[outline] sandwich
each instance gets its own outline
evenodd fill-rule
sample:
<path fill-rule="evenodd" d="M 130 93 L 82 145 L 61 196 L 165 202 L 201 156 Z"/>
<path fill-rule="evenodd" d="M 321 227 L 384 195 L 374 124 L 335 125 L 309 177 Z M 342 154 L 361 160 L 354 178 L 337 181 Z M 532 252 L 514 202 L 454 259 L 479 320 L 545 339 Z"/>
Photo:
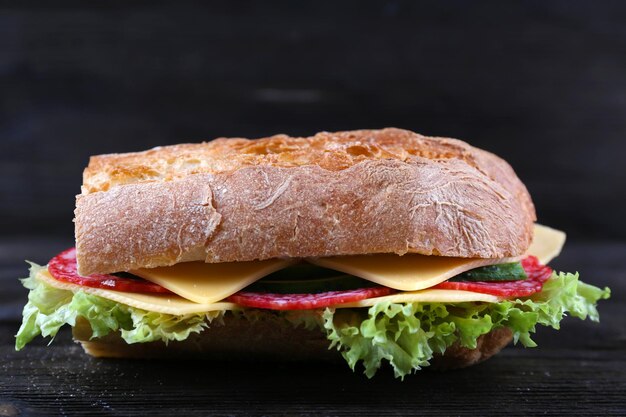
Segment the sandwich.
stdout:
<path fill-rule="evenodd" d="M 15 343 L 18 351 L 38 335 L 54 338 L 61 326 L 71 325 L 74 338 L 90 356 L 120 358 L 197 357 L 215 360 L 342 360 L 371 377 L 383 366 L 400 378 L 426 367 L 445 369 L 465 367 L 486 360 L 512 341 L 528 347 L 536 346 L 531 336 L 538 324 L 558 329 L 564 315 L 598 321 L 597 301 L 609 297 L 611 291 L 581 282 L 577 273 L 554 272 L 547 264 L 562 251 L 565 233 L 536 223 L 535 207 L 526 188 L 504 159 L 455 139 L 422 136 L 406 130 L 389 128 L 317 134 L 308 138 L 279 135 L 261 139 L 223 138 L 203 143 L 159 147 L 143 152 L 93 156 L 84 172 L 81 194 L 75 199 L 75 246 L 57 255 L 44 267 L 31 263 L 30 276 L 21 281 L 30 290 Z"/>

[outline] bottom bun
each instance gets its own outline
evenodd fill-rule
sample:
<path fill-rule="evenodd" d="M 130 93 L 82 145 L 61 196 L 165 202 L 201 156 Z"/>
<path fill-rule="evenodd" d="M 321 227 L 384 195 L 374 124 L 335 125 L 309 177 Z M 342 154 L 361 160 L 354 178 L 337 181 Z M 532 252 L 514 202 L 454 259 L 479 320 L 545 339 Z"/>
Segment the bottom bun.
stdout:
<path fill-rule="evenodd" d="M 329 342 L 324 333 L 318 330 L 308 330 L 302 327 L 296 328 L 284 318 L 269 312 L 256 315 L 254 320 L 226 313 L 222 321 L 217 320 L 201 333 L 193 333 L 185 340 L 166 343 L 160 341 L 144 343 L 128 344 L 116 332 L 90 341 L 91 331 L 89 323 L 80 317 L 73 329 L 74 340 L 81 343 L 86 353 L 95 357 L 114 358 L 165 358 L 196 359 L 200 357 L 211 360 L 241 360 L 296 361 L 311 360 L 338 361 L 342 360 L 341 355 L 334 349 L 329 349 Z M 497 353 L 512 340 L 512 332 L 507 328 L 499 328 L 477 338 L 477 348 L 471 349 L 463 347 L 457 342 L 448 348 L 443 355 L 436 354 L 432 360 L 430 368 L 442 370 L 466 367 L 482 362 Z"/>
<path fill-rule="evenodd" d="M 510 343 L 513 339 L 513 335 L 509 328 L 502 327 L 495 329 L 488 333 L 481 336 L 477 339 L 477 347 L 473 349 L 462 347 L 458 341 L 446 349 L 443 355 L 435 354 L 434 358 L 430 361 L 431 364 L 430 369 L 442 370 L 462 368 L 479 363 L 487 359 L 496 354 Z"/>

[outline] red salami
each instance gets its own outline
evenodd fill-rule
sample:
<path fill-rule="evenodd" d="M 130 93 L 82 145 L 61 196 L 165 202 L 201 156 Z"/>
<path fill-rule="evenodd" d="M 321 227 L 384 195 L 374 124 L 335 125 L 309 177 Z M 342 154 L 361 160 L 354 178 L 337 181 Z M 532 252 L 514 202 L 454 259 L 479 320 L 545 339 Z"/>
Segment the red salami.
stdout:
<path fill-rule="evenodd" d="M 159 285 L 148 281 L 141 278 L 132 276 L 126 277 L 104 274 L 95 274 L 84 277 L 79 275 L 77 271 L 76 248 L 70 248 L 51 259 L 48 265 L 48 269 L 51 275 L 57 280 L 70 283 L 89 287 L 106 289 L 125 292 L 146 293 L 172 293 Z"/>
<path fill-rule="evenodd" d="M 528 277 L 526 280 L 510 281 L 488 282 L 453 282 L 447 281 L 432 287 L 438 289 L 462 290 L 494 295 L 504 297 L 523 297 L 531 295 L 542 290 L 543 284 L 549 279 L 552 274 L 552 268 L 541 264 L 537 258 L 533 256 L 529 256 L 521 261 L 523 267 Z"/>
<path fill-rule="evenodd" d="M 375 287 L 307 294 L 282 294 L 242 291 L 230 296 L 225 300 L 247 307 L 278 310 L 299 310 L 319 308 L 393 294 L 396 290 L 380 286 Z M 48 265 L 49 272 L 57 280 L 84 286 L 125 292 L 148 293 L 172 293 L 166 288 L 138 277 L 130 276 L 123 277 L 106 274 L 95 274 L 84 277 L 77 274 L 76 250 L 72 247 L 51 259 Z M 512 281 L 486 282 L 454 282 L 446 281 L 431 288 L 470 291 L 504 297 L 521 297 L 528 296 L 540 291 L 552 273 L 552 269 L 540 263 L 536 257 L 530 256 L 522 260 L 522 265 L 528 276 L 526 280 Z"/>
<path fill-rule="evenodd" d="M 288 294 L 258 293 L 242 291 L 230 296 L 225 300 L 247 307 L 277 310 L 303 310 L 321 308 L 339 304 L 388 295 L 396 292 L 396 290 L 385 287 L 380 286 L 353 290 L 337 291 L 332 291 L 313 294 Z"/>

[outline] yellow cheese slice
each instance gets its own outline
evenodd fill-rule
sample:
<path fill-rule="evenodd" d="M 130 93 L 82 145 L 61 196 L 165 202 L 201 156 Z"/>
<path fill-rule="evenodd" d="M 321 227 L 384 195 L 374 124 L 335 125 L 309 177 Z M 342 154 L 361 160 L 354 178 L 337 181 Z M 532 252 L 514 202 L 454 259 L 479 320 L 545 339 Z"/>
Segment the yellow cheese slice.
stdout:
<path fill-rule="evenodd" d="M 75 292 L 80 290 L 86 293 L 95 295 L 133 307 L 148 311 L 176 315 L 182 315 L 194 313 L 200 313 L 212 311 L 232 310 L 242 308 L 234 303 L 223 302 L 208 304 L 201 304 L 190 301 L 177 295 L 161 294 L 144 294 L 115 291 L 97 288 L 93 288 L 59 281 L 53 278 L 45 268 L 37 276 L 38 279 L 50 286 L 61 289 L 68 290 Z"/>
<path fill-rule="evenodd" d="M 152 282 L 156 283 L 182 297 L 200 304 L 210 304 L 222 300 L 235 293 L 265 276 L 295 263 L 291 260 L 272 259 L 263 261 L 218 263 L 190 262 L 177 264 L 173 266 L 134 270 L 129 272 Z"/>
<path fill-rule="evenodd" d="M 74 292 L 80 291 L 98 296 L 133 307 L 154 312 L 176 315 L 181 315 L 214 311 L 232 310 L 241 309 L 237 304 L 226 302 L 221 302 L 210 304 L 198 304 L 175 295 L 155 294 L 144 294 L 123 292 L 87 287 L 55 280 L 45 269 L 38 273 L 37 278 L 46 284 L 53 287 Z M 389 301 L 395 303 L 418 302 L 462 302 L 471 301 L 498 302 L 498 297 L 491 295 L 455 290 L 424 290 L 415 292 L 409 292 L 374 298 L 333 306 L 337 308 L 358 307 L 368 307 L 383 301 Z"/>
<path fill-rule="evenodd" d="M 450 278 L 468 270 L 483 266 L 517 261 L 521 257 L 493 259 L 459 258 L 408 254 L 401 256 L 394 254 L 376 254 L 372 255 L 343 256 L 320 258 L 307 258 L 307 261 L 320 266 L 360 277 L 385 286 L 403 291 L 416 291 L 426 289 L 445 281 Z M 527 253 L 538 257 L 541 262 L 546 264 L 560 253 L 565 241 L 565 233 L 536 223 L 534 227 L 534 237 L 533 242 Z"/>
<path fill-rule="evenodd" d="M 559 255 L 566 240 L 566 234 L 561 231 L 545 226 L 539 224 L 535 224 L 533 241 L 526 254 L 534 255 L 544 264 L 546 264 Z"/>
<path fill-rule="evenodd" d="M 421 290 L 423 291 L 405 292 L 386 296 L 367 299 L 354 302 L 336 305 L 332 307 L 338 308 L 361 307 L 369 307 L 381 302 L 401 303 L 420 302 L 433 302 L 448 303 L 471 302 L 479 301 L 482 302 L 496 302 L 501 301 L 497 296 L 467 291 L 457 290 L 433 289 Z"/>
<path fill-rule="evenodd" d="M 403 291 L 415 291 L 429 288 L 463 272 L 483 266 L 516 261 L 520 258 L 481 259 L 473 258 L 460 258 L 422 255 L 418 254 L 408 254 L 401 256 L 394 254 L 377 254 L 373 255 L 365 255 L 343 256 L 320 258 L 307 258 L 307 261 L 320 266 L 353 275 L 385 286 Z"/>
<path fill-rule="evenodd" d="M 134 270 L 133 273 L 168 289 L 178 295 L 128 293 L 81 286 L 54 280 L 46 270 L 37 277 L 53 287 L 75 291 L 79 290 L 144 310 L 177 315 L 241 308 L 235 304 L 219 301 L 240 290 L 268 274 L 287 267 L 296 262 L 287 260 L 269 260 L 256 262 L 209 264 L 197 262 L 183 263 L 168 267 Z M 401 256 L 393 254 L 350 256 L 306 259 L 311 263 L 360 277 L 389 287 L 408 292 L 341 305 L 341 307 L 367 307 L 381 301 L 402 302 L 456 302 L 473 301 L 496 302 L 499 298 L 490 295 L 454 290 L 425 290 L 465 271 L 482 266 L 516 261 L 520 258 L 474 259 L 428 256 L 413 254 Z M 565 233 L 548 227 L 536 224 L 534 230 L 534 240 L 527 253 L 538 257 L 542 263 L 547 263 L 560 253 L 565 241 Z"/>

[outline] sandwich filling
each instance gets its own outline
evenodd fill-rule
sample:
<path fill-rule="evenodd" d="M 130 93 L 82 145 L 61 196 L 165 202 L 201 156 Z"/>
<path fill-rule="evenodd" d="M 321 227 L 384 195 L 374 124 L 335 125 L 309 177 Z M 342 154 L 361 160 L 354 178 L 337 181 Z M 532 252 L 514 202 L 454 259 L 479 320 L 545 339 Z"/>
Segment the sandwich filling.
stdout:
<path fill-rule="evenodd" d="M 38 335 L 54 337 L 64 324 L 75 326 L 78 318 L 85 319 L 91 327 L 91 338 L 98 338 L 114 332 L 128 343 L 181 341 L 215 324 L 227 313 L 251 320 L 259 311 L 279 315 L 292 325 L 325 333 L 331 347 L 339 350 L 353 370 L 360 362 L 371 378 L 384 361 L 390 363 L 398 378 L 428 365 L 435 354 L 442 354 L 454 343 L 473 350 L 480 336 L 504 326 L 512 332 L 514 341 L 530 347 L 535 346 L 530 336 L 538 323 L 558 329 L 561 320 L 566 313 L 582 319 L 599 320 L 595 302 L 610 295 L 609 288 L 602 289 L 580 282 L 577 274 L 557 273 L 545 265 L 559 253 L 565 238 L 564 233 L 536 225 L 534 242 L 526 255 L 520 258 L 488 259 L 469 259 L 414 255 L 380 255 L 212 264 L 189 262 L 165 268 L 145 269 L 110 275 L 98 274 L 82 277 L 76 272 L 75 250 L 71 249 L 52 259 L 46 268 L 31 264 L 31 275 L 22 281 L 30 291 L 22 325 L 16 337 L 16 349 L 20 349 Z"/>

